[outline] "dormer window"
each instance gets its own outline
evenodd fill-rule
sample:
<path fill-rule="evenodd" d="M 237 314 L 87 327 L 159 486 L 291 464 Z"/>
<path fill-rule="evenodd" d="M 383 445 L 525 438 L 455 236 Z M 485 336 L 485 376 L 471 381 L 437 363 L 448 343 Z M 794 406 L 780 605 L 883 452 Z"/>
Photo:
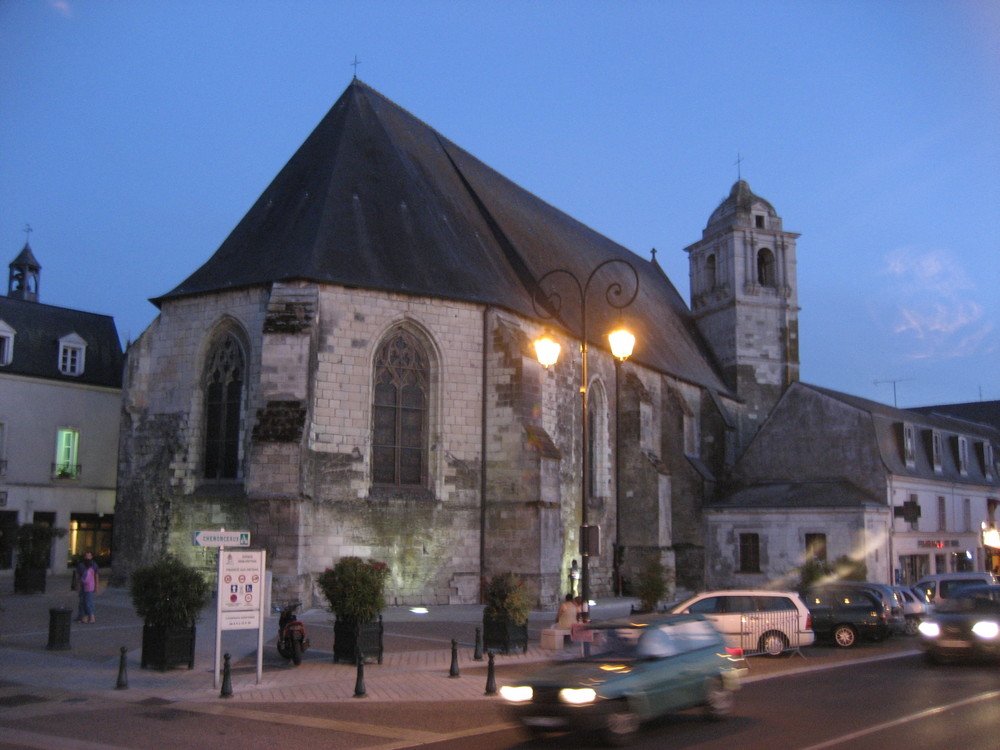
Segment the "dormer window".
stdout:
<path fill-rule="evenodd" d="M 15 330 L 8 325 L 4 321 L 0 320 L 0 367 L 8 365 L 13 361 L 13 350 Z"/>
<path fill-rule="evenodd" d="M 961 436 L 957 437 L 958 463 L 960 474 L 964 476 L 968 474 L 968 438 Z"/>
<path fill-rule="evenodd" d="M 58 366 L 59 372 L 65 375 L 77 376 L 83 373 L 85 363 L 86 341 L 74 333 L 63 337 L 59 341 L 59 353 Z"/>
<path fill-rule="evenodd" d="M 981 445 L 981 450 L 982 468 L 984 476 L 987 480 L 992 480 L 994 476 L 995 458 L 992 444 L 985 440 Z"/>
<path fill-rule="evenodd" d="M 937 431 L 932 431 L 931 439 L 932 455 L 932 460 L 933 468 L 936 473 L 940 473 L 942 470 L 942 439 L 941 434 Z"/>
<path fill-rule="evenodd" d="M 907 467 L 912 468 L 915 466 L 915 431 L 912 424 L 904 424 L 903 429 L 903 446 L 904 460 Z"/>

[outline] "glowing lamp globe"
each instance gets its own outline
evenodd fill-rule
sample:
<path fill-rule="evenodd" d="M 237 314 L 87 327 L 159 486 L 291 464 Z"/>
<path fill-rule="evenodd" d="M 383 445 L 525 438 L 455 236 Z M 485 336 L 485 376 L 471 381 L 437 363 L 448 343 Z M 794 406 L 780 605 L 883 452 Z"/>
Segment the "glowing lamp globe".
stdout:
<path fill-rule="evenodd" d="M 561 349 L 560 344 L 546 334 L 534 342 L 536 356 L 539 362 L 543 367 L 547 368 L 556 363 L 558 359 Z"/>
<path fill-rule="evenodd" d="M 609 334 L 609 341 L 613 355 L 620 360 L 624 360 L 631 356 L 635 342 L 635 336 L 626 329 L 622 328 L 616 330 Z"/>

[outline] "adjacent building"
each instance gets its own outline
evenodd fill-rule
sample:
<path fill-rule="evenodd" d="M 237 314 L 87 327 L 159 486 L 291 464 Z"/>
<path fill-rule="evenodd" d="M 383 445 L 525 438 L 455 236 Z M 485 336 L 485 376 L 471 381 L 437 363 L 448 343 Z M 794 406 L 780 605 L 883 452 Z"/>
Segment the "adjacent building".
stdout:
<path fill-rule="evenodd" d="M 845 557 L 864 562 L 870 581 L 912 583 L 927 574 L 968 570 L 997 570 L 995 541 L 1000 482 L 997 459 L 1000 431 L 991 425 L 946 415 L 946 406 L 907 411 L 801 382 L 789 387 L 734 468 L 726 486 L 705 509 L 708 586 L 755 585 L 784 579 L 789 586 L 796 584 L 796 569 L 805 559 L 816 558 L 828 562 Z M 984 415 L 991 405 L 981 404 L 977 414 Z"/>
<path fill-rule="evenodd" d="M 16 565 L 12 541 L 18 524 L 41 523 L 65 529 L 70 533 L 55 542 L 51 555 L 51 571 L 65 570 L 74 554 L 89 548 L 103 565 L 110 564 L 115 498 L 123 355 L 113 318 L 41 303 L 39 294 L 41 267 L 27 243 L 9 267 L 7 296 L 0 298 L 0 576 Z"/>

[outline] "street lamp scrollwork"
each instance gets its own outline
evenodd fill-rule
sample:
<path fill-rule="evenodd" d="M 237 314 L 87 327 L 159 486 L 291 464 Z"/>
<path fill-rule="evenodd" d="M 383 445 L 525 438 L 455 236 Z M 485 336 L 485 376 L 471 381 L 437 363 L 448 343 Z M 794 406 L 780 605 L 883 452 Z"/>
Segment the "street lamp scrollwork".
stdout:
<path fill-rule="evenodd" d="M 572 271 L 561 268 L 551 270 L 538 279 L 538 286 L 532 300 L 536 314 L 543 319 L 558 319 L 572 333 L 572 325 L 562 315 L 563 297 L 558 288 L 557 281 L 564 281 L 563 286 L 576 291 L 580 306 L 579 334 L 581 355 L 581 383 L 580 387 L 582 423 L 581 522 L 581 595 L 583 602 L 583 619 L 589 619 L 589 601 L 590 591 L 588 558 L 597 551 L 590 548 L 591 535 L 588 520 L 588 491 L 590 482 L 588 404 L 588 325 L 587 302 L 591 287 L 600 272 L 610 266 L 621 266 L 630 273 L 631 279 L 614 278 L 608 282 L 603 294 L 604 300 L 609 307 L 621 311 L 633 303 L 639 292 L 639 278 L 635 267 L 625 259 L 613 258 L 596 265 L 583 284 Z M 636 337 L 622 326 L 609 334 L 609 343 L 612 354 L 621 361 L 631 356 Z M 561 347 L 550 334 L 546 333 L 535 342 L 536 355 L 540 364 L 547 368 L 557 363 Z M 551 287 L 546 291 L 546 283 L 551 281 Z"/>

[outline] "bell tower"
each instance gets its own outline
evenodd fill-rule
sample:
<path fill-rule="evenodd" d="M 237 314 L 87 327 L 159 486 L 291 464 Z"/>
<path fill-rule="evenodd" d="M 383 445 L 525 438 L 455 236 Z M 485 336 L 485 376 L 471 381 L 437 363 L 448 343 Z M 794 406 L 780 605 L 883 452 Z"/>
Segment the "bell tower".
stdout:
<path fill-rule="evenodd" d="M 783 231 L 782 220 L 770 203 L 752 192 L 747 182 L 739 179 L 710 217 L 701 240 L 684 249 L 688 253 L 692 312 L 698 326 L 716 357 L 727 383 L 747 405 L 741 424 L 739 446 L 745 447 L 788 385 L 799 379 L 798 313 L 796 263 L 796 240 L 800 234 Z"/>
<path fill-rule="evenodd" d="M 35 258 L 27 241 L 24 247 L 17 257 L 9 265 L 9 276 L 7 297 L 32 302 L 38 302 L 40 272 L 41 266 Z"/>

